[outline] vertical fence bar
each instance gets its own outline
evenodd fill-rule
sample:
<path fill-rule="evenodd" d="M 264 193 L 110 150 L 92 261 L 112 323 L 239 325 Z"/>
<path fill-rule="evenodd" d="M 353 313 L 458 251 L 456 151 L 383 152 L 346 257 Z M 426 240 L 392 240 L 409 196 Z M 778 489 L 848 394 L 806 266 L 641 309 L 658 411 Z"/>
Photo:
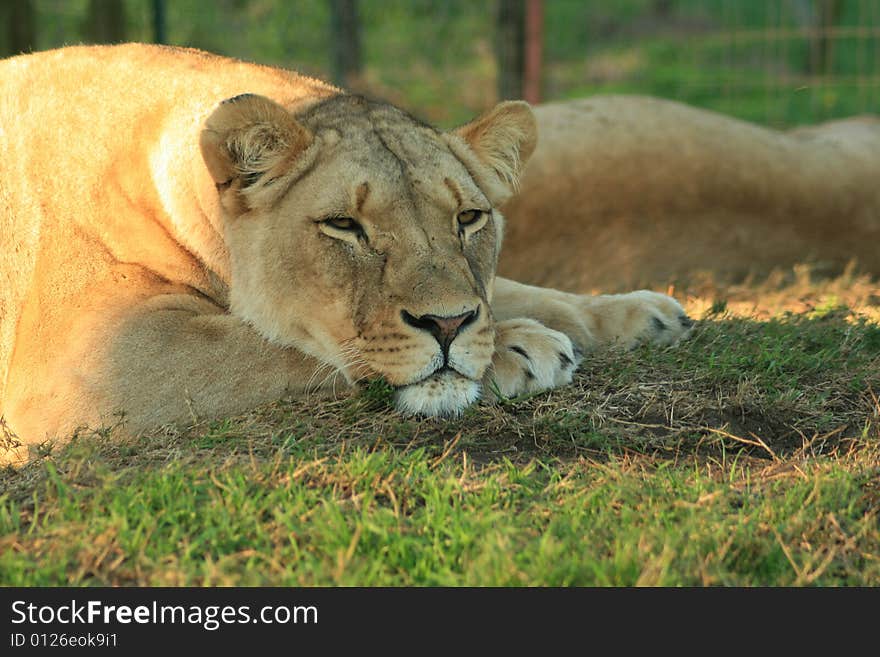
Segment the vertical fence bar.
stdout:
<path fill-rule="evenodd" d="M 525 24 L 525 49 L 523 83 L 523 97 L 528 103 L 537 104 L 541 99 L 541 75 L 542 61 L 544 16 L 543 11 L 543 0 L 526 0 Z"/>

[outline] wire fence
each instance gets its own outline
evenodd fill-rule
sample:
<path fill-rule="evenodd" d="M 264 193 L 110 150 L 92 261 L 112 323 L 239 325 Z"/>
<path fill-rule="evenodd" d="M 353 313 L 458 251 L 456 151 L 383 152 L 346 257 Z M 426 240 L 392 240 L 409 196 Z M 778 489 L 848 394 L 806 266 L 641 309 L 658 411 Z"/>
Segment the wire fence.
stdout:
<path fill-rule="evenodd" d="M 581 70 L 570 68 L 572 45 L 564 37 L 572 29 L 550 23 L 550 31 L 562 36 L 563 42 L 549 40 L 545 68 L 549 75 L 545 88 L 548 97 L 567 97 L 586 93 L 622 91 L 648 93 L 722 111 L 743 118 L 779 127 L 877 111 L 880 100 L 880 0 L 769 0 L 760 3 L 747 0 L 646 0 L 642 2 L 602 3 L 580 3 L 579 15 L 566 17 L 569 24 L 585 26 L 577 38 L 584 48 Z"/>

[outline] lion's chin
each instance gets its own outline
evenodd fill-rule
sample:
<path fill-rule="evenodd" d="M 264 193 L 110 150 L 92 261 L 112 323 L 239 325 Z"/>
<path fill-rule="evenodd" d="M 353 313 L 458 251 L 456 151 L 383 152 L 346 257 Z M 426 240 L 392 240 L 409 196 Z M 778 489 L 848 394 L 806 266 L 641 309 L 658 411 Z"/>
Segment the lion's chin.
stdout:
<path fill-rule="evenodd" d="M 475 402 L 480 397 L 481 387 L 479 382 L 467 378 L 455 372 L 446 370 L 416 383 L 401 387 L 396 391 L 395 398 L 396 407 L 402 413 L 409 415 L 438 416 L 459 416 L 465 408 Z"/>

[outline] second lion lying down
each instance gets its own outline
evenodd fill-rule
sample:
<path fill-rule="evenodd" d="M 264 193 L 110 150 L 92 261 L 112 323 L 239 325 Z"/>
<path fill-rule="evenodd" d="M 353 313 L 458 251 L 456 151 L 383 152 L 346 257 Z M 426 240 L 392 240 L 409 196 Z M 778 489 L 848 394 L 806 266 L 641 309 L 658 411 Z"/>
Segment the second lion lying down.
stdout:
<path fill-rule="evenodd" d="M 569 383 L 581 353 L 603 343 L 673 342 L 688 334 L 692 324 L 673 298 L 645 291 L 615 296 L 585 297 L 522 285 L 495 275 L 504 226 L 497 208 L 511 196 L 536 140 L 535 119 L 526 103 L 506 102 L 454 132 L 439 132 L 390 105 L 368 101 L 292 73 L 182 49 L 129 45 L 72 48 L 14 58 L 0 63 L 0 134 L 4 155 L 0 169 L 0 408 L 8 428 L 26 444 L 67 435 L 78 427 L 115 423 L 121 413 L 127 430 L 136 433 L 161 424 L 234 413 L 291 392 L 381 376 L 395 387 L 397 407 L 408 413 L 450 416 L 475 401 L 490 381 L 506 397 Z"/>

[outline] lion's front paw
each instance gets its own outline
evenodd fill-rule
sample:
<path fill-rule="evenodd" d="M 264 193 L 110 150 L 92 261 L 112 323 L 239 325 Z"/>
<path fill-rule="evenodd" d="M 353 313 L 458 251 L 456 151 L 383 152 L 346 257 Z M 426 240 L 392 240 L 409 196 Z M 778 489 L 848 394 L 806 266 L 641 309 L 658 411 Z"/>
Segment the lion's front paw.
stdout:
<path fill-rule="evenodd" d="M 484 378 L 484 386 L 489 390 L 508 398 L 527 393 L 537 392 L 570 383 L 579 359 L 571 341 L 565 334 L 549 328 L 534 320 L 522 318 L 502 321 L 496 324 L 495 350 L 491 366 Z"/>
<path fill-rule="evenodd" d="M 642 342 L 649 342 L 662 345 L 672 345 L 689 336 L 693 330 L 694 321 L 689 318 L 678 301 L 671 297 L 663 294 L 645 290 L 614 296 L 616 303 L 606 307 L 601 323 L 607 332 L 606 340 L 630 347 Z"/>

